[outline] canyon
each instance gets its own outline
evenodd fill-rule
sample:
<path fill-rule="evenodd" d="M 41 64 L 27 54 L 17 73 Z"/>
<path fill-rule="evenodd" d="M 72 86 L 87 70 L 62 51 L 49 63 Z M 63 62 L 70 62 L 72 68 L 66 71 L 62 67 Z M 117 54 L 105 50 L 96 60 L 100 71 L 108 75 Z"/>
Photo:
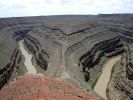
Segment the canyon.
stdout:
<path fill-rule="evenodd" d="M 106 93 L 107 86 L 110 79 L 111 73 L 111 71 L 116 62 L 120 60 L 121 58 L 121 56 L 119 56 L 111 59 L 104 65 L 103 66 L 102 75 L 101 73 L 100 77 L 97 82 L 94 88 L 94 91 L 104 98 L 105 99 L 107 100 Z"/>
<path fill-rule="evenodd" d="M 107 94 L 107 99 L 112 100 L 132 100 L 133 98 L 133 42 L 133 14 L 101 14 L 99 15 L 83 15 L 49 16 L 24 17 L 12 18 L 1 18 L 0 21 L 0 82 L 0 86 L 2 92 L 5 86 L 6 87 L 11 87 L 18 82 L 17 78 L 23 76 L 29 78 L 29 76 L 24 76 L 26 74 L 33 74 L 38 77 L 38 73 L 39 74 L 50 77 L 55 77 L 67 84 L 71 84 L 76 88 L 87 91 L 89 93 L 98 98 L 105 99 L 95 91 L 95 87 L 97 86 L 99 81 L 103 83 L 106 82 L 106 88 L 104 88 L 104 95 Z M 111 67 L 105 71 L 107 77 L 108 75 L 108 79 L 100 79 L 107 67 L 104 66 Z M 121 56 L 121 57 L 117 63 L 114 57 Z M 112 64 L 107 61 L 111 59 L 115 60 Z M 3 96 L 1 91 L 0 96 Z M 105 65 L 109 63 L 109 66 Z"/>
<path fill-rule="evenodd" d="M 37 72 L 31 61 L 32 59 L 32 55 L 28 54 L 29 53 L 25 50 L 24 46 L 23 41 L 20 41 L 19 44 L 21 52 L 24 56 L 25 58 L 25 62 L 24 63 L 27 69 L 28 74 L 37 74 Z"/>

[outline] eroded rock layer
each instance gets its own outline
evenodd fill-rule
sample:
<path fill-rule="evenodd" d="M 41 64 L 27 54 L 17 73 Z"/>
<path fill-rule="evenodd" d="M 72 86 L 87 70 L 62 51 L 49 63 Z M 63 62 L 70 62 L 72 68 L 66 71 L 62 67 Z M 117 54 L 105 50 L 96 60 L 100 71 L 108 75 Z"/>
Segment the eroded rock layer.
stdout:
<path fill-rule="evenodd" d="M 9 45 L 8 47 L 14 50 L 10 51 L 10 55 L 7 57 L 11 58 L 11 55 L 15 49 L 18 50 L 15 46 L 19 40 L 23 39 L 26 47 L 28 51 L 32 53 L 35 59 L 36 63 L 41 69 L 45 71 L 44 74 L 51 76 L 55 76 L 63 80 L 76 86 L 87 90 L 91 90 L 94 86 L 97 80 L 101 73 L 103 63 L 109 58 L 121 54 L 125 55 L 122 60 L 125 59 L 130 59 L 125 61 L 122 69 L 120 63 L 116 67 L 114 76 L 112 77 L 110 84 L 112 83 L 115 88 L 114 90 L 110 90 L 112 87 L 112 85 L 109 85 L 109 91 L 110 91 L 109 95 L 115 91 L 122 91 L 122 90 L 116 87 L 122 86 L 124 87 L 124 91 L 128 91 L 129 93 L 126 97 L 132 99 L 132 78 L 133 72 L 132 61 L 130 56 L 132 56 L 132 49 L 131 51 L 133 40 L 133 14 L 124 14 L 122 15 L 114 14 L 112 15 L 108 15 L 86 16 L 53 16 L 45 17 L 42 16 L 38 17 L 16 18 L 0 19 L 0 30 L 10 36 L 11 41 L 7 42 L 15 45 L 11 47 Z M 0 64 L 0 72 L 4 72 L 2 68 L 8 69 L 5 67 L 14 60 L 9 61 L 9 58 L 2 61 L 0 63 L 4 61 L 5 64 Z M 118 73 L 125 69 L 125 74 L 121 74 L 126 78 L 122 78 L 122 81 L 117 78 L 113 78 L 114 77 L 118 77 L 122 75 Z M 126 50 L 128 44 L 130 49 L 131 50 Z M 122 92 L 117 92 L 120 96 Z M 129 84 L 127 89 L 125 86 Z M 19 56 L 22 56 L 21 52 Z M 116 82 L 118 84 L 113 84 Z M 1 35 L 5 37 L 7 36 Z M 4 42 L 5 40 L 1 40 Z M 10 70 L 12 70 L 12 66 Z M 7 30 L 9 31 L 4 31 Z M 22 62 L 23 64 L 23 59 Z M 23 71 L 25 74 L 24 70 Z"/>
<path fill-rule="evenodd" d="M 1 88 L 7 83 L 23 73 L 25 73 L 25 71 L 21 69 L 25 69 L 24 68 L 20 68 L 22 59 L 22 56 L 17 46 L 16 40 L 15 40 L 13 31 L 9 28 L 11 27 L 4 27 L 0 29 L 0 88 Z"/>
<path fill-rule="evenodd" d="M 122 54 L 122 58 L 120 62 L 118 62 L 115 66 L 114 73 L 113 71 L 112 77 L 108 86 L 107 93 L 110 100 L 117 100 L 115 99 L 122 100 L 133 100 L 133 62 L 132 57 L 133 59 L 132 54 L 133 56 L 132 52 L 133 52 L 132 46 L 133 44 L 125 44 L 126 50 L 126 52 Z"/>

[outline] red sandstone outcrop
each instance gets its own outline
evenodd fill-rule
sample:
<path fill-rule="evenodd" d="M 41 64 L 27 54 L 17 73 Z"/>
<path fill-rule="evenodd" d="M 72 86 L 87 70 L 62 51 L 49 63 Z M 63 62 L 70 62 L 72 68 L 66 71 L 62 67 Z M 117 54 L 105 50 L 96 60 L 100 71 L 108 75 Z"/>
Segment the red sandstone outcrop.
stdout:
<path fill-rule="evenodd" d="M 81 90 L 70 85 L 65 83 L 59 79 L 42 75 L 26 75 L 22 76 L 15 81 L 12 82 L 8 85 L 3 88 L 2 89 L 0 92 L 0 96 L 1 100 L 100 100 L 100 98 L 86 91 Z"/>

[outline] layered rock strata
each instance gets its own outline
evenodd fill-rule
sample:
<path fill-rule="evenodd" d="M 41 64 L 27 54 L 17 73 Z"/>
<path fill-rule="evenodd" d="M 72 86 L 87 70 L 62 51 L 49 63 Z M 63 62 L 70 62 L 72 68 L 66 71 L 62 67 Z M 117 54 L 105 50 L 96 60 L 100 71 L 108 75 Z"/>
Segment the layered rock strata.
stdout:
<path fill-rule="evenodd" d="M 2 39 L 2 42 L 0 42 L 0 47 L 5 48 L 0 50 L 12 49 L 10 52 L 6 51 L 0 54 L 8 56 L 8 58 L 1 59 L 0 63 L 5 63 L 0 65 L 1 69 L 1 73 L 4 66 L 10 63 L 10 59 L 12 54 L 16 47 L 16 51 L 17 49 L 16 44 L 18 44 L 14 42 L 24 39 L 25 45 L 28 49 L 34 56 L 38 66 L 45 70 L 44 74 L 58 77 L 69 83 L 73 84 L 78 87 L 88 90 L 93 86 L 100 75 L 103 63 L 110 57 L 115 56 L 119 54 L 124 54 L 123 59 L 129 59 L 123 62 L 125 65 L 121 68 L 120 64 L 116 67 L 114 76 L 120 76 L 119 71 L 125 70 L 125 74 L 123 74 L 124 79 L 123 77 L 120 81 L 118 78 L 112 79 L 109 83 L 117 81 L 116 87 L 127 79 L 131 82 L 126 82 L 131 85 L 127 88 L 126 85 L 119 85 L 124 87 L 124 91 L 128 91 L 127 98 L 131 98 L 132 94 L 132 61 L 130 60 L 132 55 L 131 50 L 126 50 L 126 44 L 128 44 L 130 49 L 132 48 L 133 38 L 133 23 L 132 21 L 133 15 L 126 14 L 122 15 L 113 15 L 109 15 L 87 16 L 56 16 L 42 17 L 44 16 L 36 17 L 18 18 L 0 19 L 0 27 L 2 35 L 0 34 L 3 38 L 10 36 L 10 37 L 6 39 Z M 123 91 L 120 89 L 115 87 L 115 90 L 109 90 L 113 93 L 112 91 Z M 122 95 L 123 92 L 118 92 L 119 95 Z M 3 46 L 4 41 L 8 43 Z M 7 42 L 6 40 L 12 40 Z M 14 46 L 9 46 L 11 44 Z M 3 34 L 6 33 L 6 36 Z M 11 58 L 11 62 L 13 61 Z"/>

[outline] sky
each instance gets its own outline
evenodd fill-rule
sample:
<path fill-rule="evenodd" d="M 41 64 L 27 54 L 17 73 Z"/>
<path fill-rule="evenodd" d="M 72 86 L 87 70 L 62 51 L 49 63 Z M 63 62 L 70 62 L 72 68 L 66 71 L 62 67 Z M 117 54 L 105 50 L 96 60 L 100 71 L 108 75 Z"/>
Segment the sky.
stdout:
<path fill-rule="evenodd" d="M 12 17 L 29 16 L 38 16 L 55 15 L 81 15 L 94 14 L 92 15 L 100 14 L 104 14 L 121 13 L 133 13 L 133 0 L 0 0 L 0 17 Z"/>

